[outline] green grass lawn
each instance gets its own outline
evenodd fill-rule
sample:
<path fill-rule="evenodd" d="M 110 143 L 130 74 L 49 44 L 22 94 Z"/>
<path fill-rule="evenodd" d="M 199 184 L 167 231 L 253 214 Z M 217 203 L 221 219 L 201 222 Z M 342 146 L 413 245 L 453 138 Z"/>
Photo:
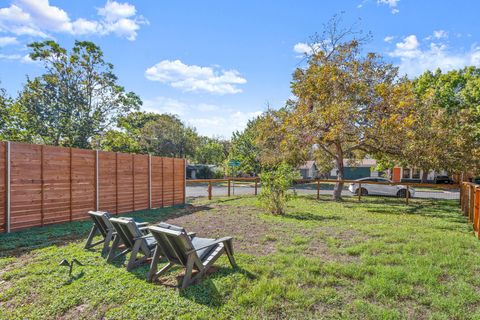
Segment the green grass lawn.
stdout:
<path fill-rule="evenodd" d="M 461 319 L 480 318 L 480 242 L 473 236 L 471 227 L 458 211 L 458 201 L 413 199 L 410 206 L 395 198 L 366 198 L 359 204 L 356 198 L 337 203 L 302 196 L 290 203 L 287 216 L 273 216 L 265 213 L 253 197 L 216 199 L 212 201 L 198 200 L 187 207 L 145 211 L 134 214 L 139 220 L 153 222 L 165 220 L 182 225 L 202 236 L 234 236 L 235 253 L 239 268 L 232 271 L 225 256 L 216 263 L 216 270 L 205 281 L 181 291 L 176 287 L 183 271 L 177 267 L 155 284 L 145 282 L 148 264 L 127 273 L 121 261 L 110 264 L 100 257 L 99 250 L 88 251 L 82 248 L 91 222 L 81 222 L 34 229 L 0 236 L 0 319 L 60 318 L 65 319 L 215 319 L 238 318 L 312 319 L 327 318 L 356 319 Z M 74 268 L 73 277 L 69 277 L 67 268 L 57 266 L 61 259 L 75 257 L 86 266 Z"/>

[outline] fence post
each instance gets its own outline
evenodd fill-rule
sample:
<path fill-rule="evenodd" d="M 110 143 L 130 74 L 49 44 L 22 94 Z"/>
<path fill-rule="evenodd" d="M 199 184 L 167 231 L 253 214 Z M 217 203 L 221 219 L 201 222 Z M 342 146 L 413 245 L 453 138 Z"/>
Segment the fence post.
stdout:
<path fill-rule="evenodd" d="M 69 171 L 70 193 L 69 216 L 69 220 L 72 221 L 73 217 L 73 176 L 72 172 L 73 160 L 72 155 L 73 153 L 72 148 L 71 146 L 69 152 L 70 156 Z"/>
<path fill-rule="evenodd" d="M 463 186 L 461 182 L 460 181 L 459 188 L 459 204 L 462 211 L 463 209 Z"/>
<path fill-rule="evenodd" d="M 152 185 L 151 173 L 151 154 L 149 154 L 148 157 L 148 191 L 149 207 L 147 208 L 151 209 L 152 207 L 152 190 L 151 183 Z"/>
<path fill-rule="evenodd" d="M 44 182 L 44 144 L 39 147 L 41 148 L 40 163 L 41 188 L 40 193 L 41 202 L 40 207 L 40 223 L 43 228 L 44 224 L 44 191 L 45 187 Z"/>
<path fill-rule="evenodd" d="M 475 197 L 475 188 L 472 184 L 470 187 L 471 199 L 470 197 L 469 218 L 470 222 L 473 222 L 474 205 Z"/>
<path fill-rule="evenodd" d="M 119 214 L 118 205 L 118 152 L 116 152 L 115 155 L 115 192 L 116 196 L 115 201 L 116 214 L 118 215 Z"/>
<path fill-rule="evenodd" d="M 406 188 L 407 188 L 406 191 L 406 204 L 409 205 L 409 192 L 410 194 L 409 189 L 409 185 L 407 185 Z"/>
<path fill-rule="evenodd" d="M 100 210 L 99 209 L 99 150 L 95 150 L 95 195 L 96 211 Z"/>
<path fill-rule="evenodd" d="M 359 182 L 358 193 L 358 200 L 360 203 L 361 199 L 361 195 L 362 191 L 361 182 Z"/>
<path fill-rule="evenodd" d="M 255 197 L 258 193 L 258 178 L 256 178 L 255 181 Z"/>
<path fill-rule="evenodd" d="M 5 174 L 6 182 L 6 186 L 5 190 L 6 194 L 6 227 L 7 233 L 11 233 L 11 192 L 10 187 L 11 189 L 11 142 L 7 140 L 6 145 L 6 164 L 5 168 L 6 172 Z"/>
<path fill-rule="evenodd" d="M 230 191 L 231 185 L 231 181 L 232 180 L 228 179 L 228 197 L 232 196 L 231 195 L 231 189 Z"/>
<path fill-rule="evenodd" d="M 473 227 L 476 235 L 478 239 L 480 235 L 479 230 L 480 225 L 479 222 L 479 207 L 480 199 L 479 192 L 480 194 L 480 189 L 476 188 L 475 189 L 475 203 L 474 208 L 473 223 Z"/>
<path fill-rule="evenodd" d="M 212 198 L 212 185 L 211 181 L 209 181 L 208 188 L 208 199 L 211 200 Z"/>
<path fill-rule="evenodd" d="M 320 180 L 317 180 L 317 197 L 316 197 L 318 201 L 320 198 Z"/>
<path fill-rule="evenodd" d="M 186 204 L 186 187 L 187 171 L 187 161 L 185 157 L 184 160 L 184 189 L 183 200 L 183 204 Z"/>

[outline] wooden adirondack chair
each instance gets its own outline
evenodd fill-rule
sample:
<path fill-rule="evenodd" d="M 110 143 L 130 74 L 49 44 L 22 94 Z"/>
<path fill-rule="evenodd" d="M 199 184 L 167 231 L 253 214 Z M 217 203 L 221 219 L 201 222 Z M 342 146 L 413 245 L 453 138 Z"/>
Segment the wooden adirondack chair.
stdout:
<path fill-rule="evenodd" d="M 148 230 L 146 226 L 141 227 L 136 224 L 132 219 L 119 217 L 121 218 L 110 218 L 109 220 L 116 231 L 116 234 L 114 238 L 113 243 L 108 256 L 107 261 L 110 262 L 119 257 L 131 252 L 126 268 L 128 271 L 138 266 L 151 256 L 156 245 L 156 241 L 152 235 L 148 233 Z M 119 248 L 122 242 L 125 246 L 125 249 L 119 253 L 115 255 L 115 251 Z M 137 258 L 139 253 L 143 254 L 142 258 Z"/>
<path fill-rule="evenodd" d="M 155 238 L 157 243 L 147 278 L 150 283 L 166 272 L 174 265 L 182 265 L 185 269 L 185 275 L 182 282 L 182 288 L 185 288 L 194 282 L 204 277 L 207 271 L 222 254 L 226 253 L 231 265 L 235 268 L 236 264 L 233 253 L 232 237 L 226 237 L 218 239 L 211 239 L 195 237 L 190 237 L 183 228 L 170 225 L 167 227 L 160 225 L 147 227 L 148 229 Z M 162 255 L 168 259 L 168 264 L 157 272 L 158 263 Z M 198 273 L 192 277 L 193 269 L 198 270 Z"/>
<path fill-rule="evenodd" d="M 113 239 L 115 233 L 115 229 L 109 220 L 112 217 L 110 213 L 103 211 L 89 211 L 88 213 L 93 221 L 93 225 L 88 237 L 84 248 L 87 249 L 94 247 L 103 243 L 102 255 L 107 254 L 110 248 L 110 243 Z M 98 233 L 103 237 L 103 240 L 97 241 L 99 242 L 92 243 L 94 238 Z M 148 223 L 135 223 L 139 226 L 144 226 L 148 225 Z"/>

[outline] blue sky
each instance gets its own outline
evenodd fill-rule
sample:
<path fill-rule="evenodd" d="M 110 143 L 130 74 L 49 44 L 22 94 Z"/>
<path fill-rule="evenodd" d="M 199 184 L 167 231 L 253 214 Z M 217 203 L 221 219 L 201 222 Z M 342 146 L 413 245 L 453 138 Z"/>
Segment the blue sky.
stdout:
<path fill-rule="evenodd" d="M 156 1 L 150 0 L 106 1 L 0 0 L 0 83 L 12 96 L 16 95 L 27 75 L 32 77 L 42 73 L 42 67 L 28 59 L 27 43 L 49 38 L 54 39 L 69 49 L 76 39 L 94 41 L 104 50 L 106 60 L 113 63 L 121 84 L 140 95 L 147 111 L 176 113 L 187 123 L 196 127 L 200 134 L 230 138 L 231 131 L 243 129 L 248 119 L 270 107 L 279 108 L 291 95 L 289 86 L 293 70 L 301 64 L 305 43 L 313 33 L 321 31 L 323 23 L 337 13 L 344 11 L 344 21 L 347 26 L 360 19 L 359 28 L 372 32 L 373 38 L 366 46 L 367 50 L 380 53 L 389 61 L 399 66 L 401 71 L 412 77 L 427 69 L 441 68 L 445 70 L 471 65 L 480 65 L 480 47 L 478 22 L 479 1 L 352 0 L 336 1 L 272 1 Z"/>

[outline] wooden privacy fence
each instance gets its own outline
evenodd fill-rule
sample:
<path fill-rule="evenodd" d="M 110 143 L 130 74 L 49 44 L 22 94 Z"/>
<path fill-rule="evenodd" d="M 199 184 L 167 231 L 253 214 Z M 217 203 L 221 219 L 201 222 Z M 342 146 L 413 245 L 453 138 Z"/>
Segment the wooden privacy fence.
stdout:
<path fill-rule="evenodd" d="M 8 232 L 30 227 L 86 219 L 88 210 L 102 210 L 117 214 L 145 209 L 171 206 L 185 203 L 185 160 L 144 155 L 120 153 L 8 142 L 0 142 L 0 172 L 2 176 L 0 180 L 0 232 Z"/>
<path fill-rule="evenodd" d="M 480 185 L 468 182 L 462 182 L 460 190 L 460 206 L 463 213 L 469 220 L 472 223 L 475 234 L 478 239 L 480 239 Z"/>

